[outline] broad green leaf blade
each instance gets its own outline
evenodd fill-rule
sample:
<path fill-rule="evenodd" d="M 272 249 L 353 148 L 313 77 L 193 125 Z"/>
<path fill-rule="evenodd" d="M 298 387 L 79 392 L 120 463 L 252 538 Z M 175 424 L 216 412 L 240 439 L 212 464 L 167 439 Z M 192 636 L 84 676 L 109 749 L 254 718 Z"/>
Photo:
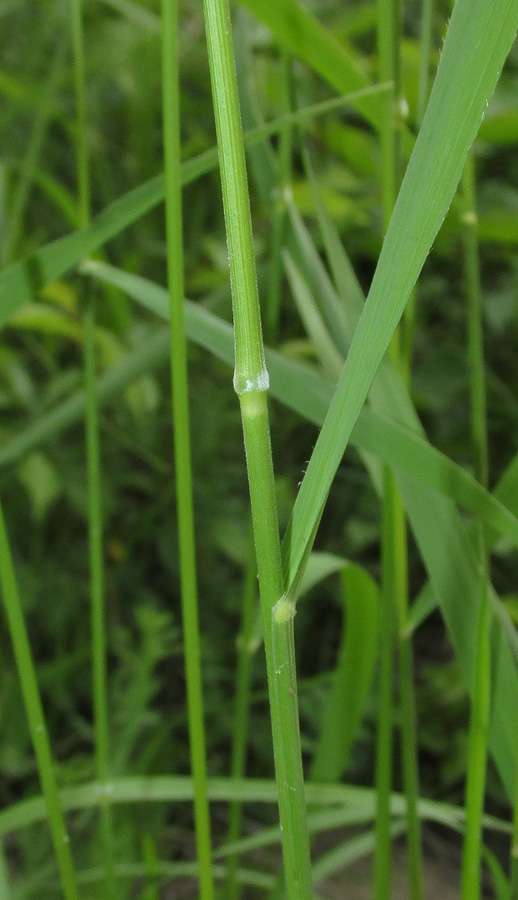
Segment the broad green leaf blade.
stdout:
<path fill-rule="evenodd" d="M 368 297 L 335 393 L 300 489 L 283 546 L 287 590 L 295 578 L 314 531 L 314 524 L 321 516 L 331 484 L 375 375 L 456 189 L 467 153 L 473 141 L 504 61 L 515 35 L 518 22 L 518 7 L 514 0 L 457 0 L 449 26 L 437 75 L 423 123 L 403 181 Z"/>
<path fill-rule="evenodd" d="M 340 650 L 332 688 L 325 707 L 321 729 L 311 771 L 311 780 L 322 782 L 338 782 L 347 766 L 350 753 L 364 710 L 372 679 L 377 651 L 379 594 L 376 584 L 361 566 L 344 561 L 341 573 L 344 613 L 344 625 Z"/>
<path fill-rule="evenodd" d="M 421 436 L 365 407 L 358 418 L 351 440 L 356 447 L 377 456 L 382 461 L 407 472 L 438 492 L 442 492 L 470 510 L 518 544 L 518 521 L 503 504 L 482 488 L 471 475 L 434 448 Z M 274 351 L 266 351 L 272 394 L 286 405 L 317 425 L 321 425 L 333 394 L 333 385 L 304 367 L 284 358 Z M 88 261 L 81 269 L 100 279 L 116 286 L 167 322 L 169 315 L 166 289 L 141 278 L 96 261 Z M 186 301 L 186 329 L 190 338 L 231 365 L 233 364 L 233 332 L 231 326 L 199 305 Z M 4 457 L 0 449 L 0 466 Z"/>

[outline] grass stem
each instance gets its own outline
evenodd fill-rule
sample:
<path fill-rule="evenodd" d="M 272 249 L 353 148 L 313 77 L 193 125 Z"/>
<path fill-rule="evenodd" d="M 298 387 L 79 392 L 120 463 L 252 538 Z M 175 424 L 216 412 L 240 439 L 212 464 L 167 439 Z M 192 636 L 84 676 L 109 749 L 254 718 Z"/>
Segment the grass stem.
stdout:
<path fill-rule="evenodd" d="M 95 372 L 95 310 L 93 297 L 89 296 L 84 317 L 84 371 L 86 406 L 86 444 L 88 499 L 88 524 L 92 647 L 92 675 L 96 766 L 99 783 L 104 790 L 100 813 L 101 844 L 105 873 L 105 890 L 107 898 L 115 897 L 113 830 L 113 815 L 107 789 L 109 778 L 109 735 L 106 656 L 107 652 L 104 586 L 104 553 L 103 542 L 99 424 Z M 78 216 L 79 227 L 86 228 L 91 222 L 91 195 L 87 127 L 86 88 L 82 0 L 71 0 L 71 17 L 77 133 L 76 137 L 77 155 Z"/>
<path fill-rule="evenodd" d="M 0 584 L 23 697 L 43 795 L 45 799 L 46 809 L 61 880 L 61 884 L 65 900 L 79 900 L 79 895 L 69 836 L 67 832 L 53 763 L 47 727 L 21 604 L 2 507 L 0 504 Z"/>
<path fill-rule="evenodd" d="M 374 859 L 374 876 L 373 895 L 376 900 L 387 900 L 391 895 L 391 822 L 390 809 L 392 784 L 393 734 L 393 686 L 392 681 L 394 638 L 393 579 L 394 567 L 391 563 L 389 551 L 391 547 L 390 533 L 393 519 L 392 510 L 392 495 L 395 489 L 395 484 L 390 470 L 386 465 L 383 469 L 382 540 L 382 583 L 380 621 L 380 650 L 379 709 L 376 745 L 376 763 L 375 784 L 377 800 L 375 830 L 376 837 Z"/>
<path fill-rule="evenodd" d="M 380 717 L 377 750 L 378 813 L 376 825 L 375 900 L 386 900 L 390 895 L 390 840 L 388 807 L 390 802 L 391 774 L 389 767 L 392 757 L 391 701 L 390 693 L 392 689 L 390 668 L 393 644 L 392 629 L 388 627 L 389 616 L 397 614 L 398 625 L 399 679 L 402 720 L 402 768 L 407 810 L 407 837 L 410 877 L 410 898 L 419 900 L 423 897 L 420 825 L 417 807 L 418 791 L 416 717 L 413 678 L 413 658 L 411 640 L 407 630 L 408 604 L 407 542 L 405 512 L 393 473 L 385 467 L 383 472 L 382 589 L 383 616 L 380 682 L 380 703 L 388 705 Z M 401 0 L 378 0 L 377 9 L 379 59 L 379 76 L 382 81 L 393 81 L 393 93 L 384 98 L 381 135 L 382 163 L 382 196 L 384 231 L 387 230 L 401 177 L 400 128 L 402 122 L 400 112 L 401 69 L 400 56 L 401 30 Z M 406 331 L 396 329 L 390 348 L 395 364 L 402 372 L 405 368 L 403 343 Z M 412 353 L 404 354 L 409 361 Z"/>
<path fill-rule="evenodd" d="M 235 332 L 235 362 L 234 385 L 240 401 L 246 454 L 264 631 L 272 726 L 287 893 L 290 900 L 309 900 L 313 896 L 300 743 L 293 629 L 294 606 L 283 594 L 283 580 L 267 402 L 268 377 L 264 357 L 243 140 L 228 0 L 205 0 L 204 7 L 214 103 L 230 264 Z"/>
<path fill-rule="evenodd" d="M 109 726 L 106 659 L 107 651 L 104 586 L 104 558 L 101 489 L 101 470 L 98 409 L 96 390 L 95 361 L 95 309 L 91 285 L 87 285 L 89 295 L 84 316 L 84 373 L 86 408 L 86 445 L 88 500 L 88 527 L 92 648 L 92 676 L 96 769 L 99 782 L 104 791 L 100 812 L 101 845 L 105 872 L 105 892 L 107 899 L 115 897 L 113 831 L 113 815 L 107 789 L 110 775 L 109 766 Z M 80 228 L 86 228 L 91 222 L 91 195 L 87 127 L 86 88 L 82 0 L 71 0 L 71 24 L 74 65 L 73 69 L 76 110 L 76 126 L 78 209 L 78 223 Z"/>
<path fill-rule="evenodd" d="M 477 549 L 480 571 L 480 602 L 476 636 L 475 669 L 472 693 L 472 702 L 468 749 L 468 759 L 466 793 L 466 827 L 463 851 L 461 900 L 477 900 L 481 895 L 481 868 L 482 826 L 487 765 L 489 716 L 490 710 L 491 668 L 490 635 L 491 611 L 488 586 L 489 564 L 483 524 L 477 523 Z M 486 404 L 478 231 L 475 197 L 475 174 L 473 156 L 469 153 L 462 179 L 463 214 L 464 270 L 468 304 L 468 353 L 470 385 L 472 443 L 477 477 L 484 488 L 488 483 L 488 456 Z"/>
<path fill-rule="evenodd" d="M 214 894 L 211 864 L 211 832 L 207 782 L 207 770 L 198 604 L 198 597 L 192 481 L 187 359 L 184 314 L 184 269 L 181 166 L 179 55 L 178 28 L 178 0 L 163 0 L 162 57 L 164 157 L 166 188 L 166 214 L 167 272 L 170 306 L 171 336 L 171 371 L 177 513 L 179 540 L 180 583 L 185 656 L 188 719 L 192 773 L 194 786 L 194 809 L 197 852 L 199 864 L 199 884 L 201 900 L 211 900 Z"/>

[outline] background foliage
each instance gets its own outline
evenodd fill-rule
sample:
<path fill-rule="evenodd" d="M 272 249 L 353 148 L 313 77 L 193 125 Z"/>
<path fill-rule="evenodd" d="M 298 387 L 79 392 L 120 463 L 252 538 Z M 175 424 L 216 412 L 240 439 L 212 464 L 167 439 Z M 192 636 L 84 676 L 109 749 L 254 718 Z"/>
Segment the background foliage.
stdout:
<path fill-rule="evenodd" d="M 0 344 L 0 443 L 6 450 L 35 423 L 44 422 L 42 437 L 27 450 L 2 461 L 0 488 L 61 786 L 74 786 L 94 779 L 87 554 L 87 497 L 83 422 L 79 415 L 65 430 L 45 432 L 46 415 L 81 389 L 85 276 L 74 272 L 49 284 L 10 318 Z M 142 363 L 142 371 L 103 405 L 101 417 L 103 503 L 112 758 L 113 775 L 186 774 L 189 768 L 178 580 L 167 344 Z M 74 97 L 69 42 L 69 5 L 61 0 L 37 6 L 21 0 L 8 0 L 0 11 L 2 42 L 0 65 L 0 223 L 4 266 L 77 228 Z M 210 776 L 229 774 L 236 668 L 236 645 L 248 551 L 249 515 L 240 421 L 228 365 L 191 344 L 189 362 L 204 691 Z M 154 0 L 91 0 L 84 4 L 87 54 L 87 115 L 94 214 L 162 170 L 160 39 L 160 10 Z M 488 400 L 490 487 L 495 485 L 516 452 L 516 351 L 518 336 L 518 51 L 514 45 L 475 146 Z M 475 471 L 470 439 L 465 289 L 462 271 L 463 205 L 455 198 L 419 282 L 411 395 L 431 443 L 470 472 Z M 360 117 L 349 109 L 330 112 L 304 125 L 322 200 L 344 243 L 362 287 L 368 289 L 382 243 L 379 138 Z M 439 612 L 433 611 L 415 633 L 416 678 L 421 796 L 463 804 L 469 708 L 467 693 Z M 304 761 L 311 766 L 341 640 L 343 617 L 342 585 L 336 575 L 314 586 L 301 602 L 295 621 Z M 229 319 L 228 266 L 218 174 L 210 170 L 184 190 L 185 295 Z M 357 562 L 378 582 L 380 574 L 380 504 L 356 450 L 347 449 L 319 530 L 316 548 Z M 5 620 L 1 620 L 0 697 L 0 802 L 4 807 L 40 791 Z M 192 858 L 192 821 L 187 807 L 144 804 L 115 810 L 117 858 L 153 866 L 153 859 Z M 182 128 L 184 160 L 215 146 L 215 137 L 201 5 L 185 0 L 181 12 Z M 143 350 L 164 326 L 117 287 L 96 283 L 99 375 Z M 163 210 L 160 205 L 111 239 L 101 251 L 104 262 L 164 285 L 166 267 Z M 316 428 L 273 401 L 272 431 L 281 524 L 284 528 L 316 436 Z M 249 71 L 265 121 L 285 112 L 280 44 L 265 26 L 240 8 L 238 40 L 251 51 Z M 377 74 L 374 3 L 326 1 L 307 6 L 340 42 L 351 42 L 373 81 Z M 30 896 L 30 873 L 47 874 L 46 888 L 33 887 L 33 896 L 57 896 L 45 825 L 34 825 L 8 838 L 6 845 L 19 896 Z M 263 656 L 259 650 L 253 657 L 251 725 L 247 753 L 247 775 L 271 778 L 273 771 Z M 285 275 L 277 348 L 284 357 L 323 372 L 313 341 L 304 328 Z M 374 774 L 374 733 L 379 710 L 375 676 L 347 767 L 347 782 L 372 786 Z M 420 3 L 405 4 L 402 74 L 408 128 L 417 124 Z M 515 545 L 501 537 L 493 550 L 492 581 L 513 622 L 518 622 L 518 569 Z M 261 296 L 267 295 L 274 209 L 264 203 L 251 165 L 252 210 Z M 296 132 L 292 176 L 293 199 L 324 259 L 317 213 Z M 81 869 L 94 865 L 99 851 L 91 812 L 74 813 L 71 830 Z M 330 86 L 300 61 L 292 62 L 297 105 L 304 106 L 329 98 Z M 495 769 L 490 770 L 486 809 L 506 819 L 510 805 Z M 439 2 L 433 20 L 433 71 L 437 63 L 450 5 Z M 410 542 L 410 598 L 417 597 L 427 578 L 415 546 Z M 275 820 L 271 811 L 246 808 L 246 831 Z M 218 842 L 226 833 L 227 808 L 213 807 L 213 827 Z M 515 511 L 518 493 L 513 483 L 503 499 Z M 504 860 L 508 843 L 501 837 L 494 847 Z M 402 789 L 397 752 L 394 769 L 395 788 Z M 152 879 L 139 896 L 154 898 Z M 264 866 L 276 868 L 276 858 L 265 853 Z"/>

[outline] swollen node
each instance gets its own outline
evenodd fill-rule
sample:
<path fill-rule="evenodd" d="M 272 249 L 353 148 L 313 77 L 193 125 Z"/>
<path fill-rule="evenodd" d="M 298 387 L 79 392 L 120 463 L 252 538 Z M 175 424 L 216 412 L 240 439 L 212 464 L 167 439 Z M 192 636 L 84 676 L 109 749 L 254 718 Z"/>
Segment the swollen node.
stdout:
<path fill-rule="evenodd" d="M 273 609 L 273 621 L 278 624 L 281 624 L 287 622 L 295 616 L 296 610 L 295 603 L 286 596 L 282 596 Z"/>
<path fill-rule="evenodd" d="M 269 386 L 269 376 L 265 365 L 262 370 L 256 376 L 250 376 L 235 370 L 233 380 L 234 391 L 239 395 L 256 392 L 263 392 L 268 390 Z"/>

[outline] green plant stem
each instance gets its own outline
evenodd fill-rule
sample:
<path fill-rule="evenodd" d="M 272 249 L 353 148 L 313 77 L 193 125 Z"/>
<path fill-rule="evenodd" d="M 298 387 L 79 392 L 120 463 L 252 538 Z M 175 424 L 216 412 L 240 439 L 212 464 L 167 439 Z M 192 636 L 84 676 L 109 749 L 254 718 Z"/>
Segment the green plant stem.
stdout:
<path fill-rule="evenodd" d="M 79 900 L 79 896 L 75 871 L 55 774 L 50 745 L 36 674 L 23 615 L 2 508 L 0 504 L 0 582 L 8 624 L 29 725 L 29 729 L 37 763 L 40 782 L 45 801 L 47 814 L 60 874 L 63 893 L 66 900 Z"/>
<path fill-rule="evenodd" d="M 283 585 L 269 429 L 266 391 L 250 391 L 239 395 L 241 406 L 258 568 L 259 582 L 264 625 L 264 637 L 267 666 L 279 805 L 282 831 L 286 888 L 290 900 L 309 900 L 312 896 L 311 872 L 300 745 L 293 625 L 295 609 L 292 603 L 283 597 Z"/>
<path fill-rule="evenodd" d="M 243 778 L 245 774 L 251 697 L 251 675 L 253 658 L 260 644 L 255 637 L 256 582 L 257 568 L 252 527 L 250 533 L 243 597 L 241 624 L 237 643 L 238 651 L 238 661 L 236 677 L 236 691 L 231 768 L 231 778 Z M 239 853 L 229 855 L 225 895 L 228 900 L 239 900 L 242 892 L 242 885 L 237 879 L 237 872 L 239 864 Z M 242 803 L 237 800 L 231 803 L 229 811 L 229 826 L 227 836 L 227 843 L 231 844 L 238 840 L 241 833 Z"/>
<path fill-rule="evenodd" d="M 204 7 L 214 103 L 230 264 L 235 330 L 235 361 L 234 386 L 240 401 L 246 454 L 264 631 L 274 750 L 287 892 L 290 900 L 309 900 L 313 896 L 300 743 L 293 629 L 294 606 L 283 594 L 283 580 L 267 402 L 268 376 L 264 359 L 244 150 L 228 0 L 205 0 Z"/>
<path fill-rule="evenodd" d="M 98 409 L 95 372 L 95 310 L 92 289 L 88 284 L 89 295 L 84 316 L 84 372 L 86 407 L 86 445 L 88 500 L 88 526 L 92 647 L 92 674 L 96 769 L 103 799 L 100 810 L 100 834 L 105 873 L 105 896 L 112 899 L 115 893 L 113 830 L 113 816 L 109 796 L 109 738 L 106 659 L 107 652 L 104 584 L 104 558 L 101 489 L 101 472 Z M 87 127 L 86 90 L 82 4 L 81 0 L 71 0 L 71 24 L 74 65 L 73 69 L 76 110 L 77 183 L 78 191 L 78 223 L 80 228 L 87 228 L 91 219 L 91 198 Z"/>
<path fill-rule="evenodd" d="M 73 72 L 76 110 L 77 184 L 78 189 L 79 225 L 81 229 L 89 224 L 90 216 L 90 183 L 88 149 L 87 132 L 86 91 L 82 11 L 82 0 L 71 0 L 71 26 L 74 63 Z"/>
<path fill-rule="evenodd" d="M 486 779 L 490 706 L 491 668 L 490 636 L 491 612 L 488 587 L 489 561 L 483 525 L 478 522 L 476 536 L 480 570 L 480 602 L 476 636 L 475 668 L 472 693 L 472 704 L 468 748 L 468 760 L 466 794 L 466 827 L 463 851 L 461 900 L 477 900 L 481 895 L 480 877 L 482 837 L 482 822 Z M 462 179 L 465 275 L 465 280 L 468 299 L 468 357 L 469 361 L 472 441 L 477 477 L 484 488 L 488 485 L 488 453 L 480 274 L 480 268 L 475 197 L 475 177 L 473 155 L 469 153 Z"/>
<path fill-rule="evenodd" d="M 211 866 L 211 838 L 210 813 L 207 789 L 207 771 L 200 642 L 194 521 L 192 487 L 187 358 L 184 318 L 184 276 L 180 147 L 180 99 L 178 31 L 178 0 L 163 0 L 162 9 L 163 23 L 162 36 L 163 120 L 166 206 L 167 273 L 170 304 L 171 332 L 171 369 L 176 491 L 179 540 L 180 583 L 185 654 L 187 705 L 191 760 L 194 788 L 194 808 L 197 852 L 199 864 L 199 886 L 201 900 L 211 900 L 214 894 Z"/>
<path fill-rule="evenodd" d="M 106 876 L 105 888 L 107 897 L 114 897 L 113 815 L 109 798 L 109 740 L 106 659 L 107 655 L 104 592 L 104 566 L 102 537 L 103 529 L 102 525 L 100 449 L 95 367 L 95 326 L 94 301 L 91 297 L 84 316 L 85 335 L 84 340 L 84 358 L 86 417 L 86 443 L 88 498 L 89 552 L 92 646 L 92 673 L 96 769 L 103 796 L 100 813 L 102 849 Z"/>
<path fill-rule="evenodd" d="M 382 583 L 380 621 L 380 654 L 379 707 L 376 746 L 376 763 L 375 784 L 377 801 L 375 829 L 376 837 L 374 857 L 374 900 L 387 900 L 391 895 L 391 822 L 390 810 L 391 800 L 393 744 L 392 736 L 393 720 L 393 688 L 392 679 L 394 638 L 393 577 L 392 550 L 393 496 L 396 486 L 389 466 L 383 466 L 382 542 Z"/>
<path fill-rule="evenodd" d="M 407 808 L 407 840 L 409 861 L 410 898 L 423 898 L 422 850 L 421 845 L 420 820 L 418 810 L 419 783 L 417 762 L 418 758 L 416 711 L 414 680 L 413 651 L 410 631 L 406 625 L 408 618 L 408 603 L 405 608 L 405 625 L 399 636 L 400 699 L 401 703 L 403 738 L 402 745 L 404 785 Z M 404 511 L 402 517 L 404 526 Z"/>
<path fill-rule="evenodd" d="M 390 667 L 393 643 L 392 630 L 388 626 L 389 616 L 397 614 L 398 628 L 399 680 L 402 720 L 402 758 L 403 778 L 407 808 L 407 839 L 409 862 L 410 898 L 419 900 L 423 897 L 420 825 L 417 807 L 418 789 L 416 722 L 411 635 L 407 627 L 408 609 L 407 538 L 404 506 L 396 485 L 393 472 L 385 467 L 383 474 L 383 532 L 382 591 L 383 617 L 387 625 L 382 630 L 380 685 L 380 704 L 387 704 L 380 717 L 377 750 L 378 819 L 376 823 L 377 837 L 375 856 L 375 900 L 386 900 L 390 895 L 390 837 L 388 813 L 391 787 L 392 729 L 390 725 L 392 700 L 390 696 L 392 688 Z M 385 98 L 381 128 L 383 217 L 385 233 L 389 223 L 401 174 L 400 132 L 402 123 L 400 112 L 401 76 L 400 72 L 401 0 L 378 0 L 378 44 L 380 81 L 392 80 L 394 85 L 393 95 Z M 397 330 L 391 343 L 391 352 L 397 367 L 408 375 L 411 356 L 403 339 L 408 333 L 406 328 Z"/>
<path fill-rule="evenodd" d="M 394 611 L 394 556 L 393 525 L 396 487 L 393 475 L 388 466 L 383 467 L 382 534 L 381 636 L 380 647 L 379 715 L 376 743 L 376 767 L 375 780 L 377 799 L 375 831 L 376 839 L 374 858 L 374 900 L 388 900 L 391 895 L 391 851 L 390 804 L 392 784 L 393 734 L 393 687 L 392 682 Z M 396 197 L 395 128 L 395 47 L 393 0 L 377 0 L 377 22 L 379 73 L 380 80 L 386 79 L 392 82 L 392 91 L 383 98 L 380 134 L 382 165 L 381 177 L 384 232 L 388 225 Z"/>

